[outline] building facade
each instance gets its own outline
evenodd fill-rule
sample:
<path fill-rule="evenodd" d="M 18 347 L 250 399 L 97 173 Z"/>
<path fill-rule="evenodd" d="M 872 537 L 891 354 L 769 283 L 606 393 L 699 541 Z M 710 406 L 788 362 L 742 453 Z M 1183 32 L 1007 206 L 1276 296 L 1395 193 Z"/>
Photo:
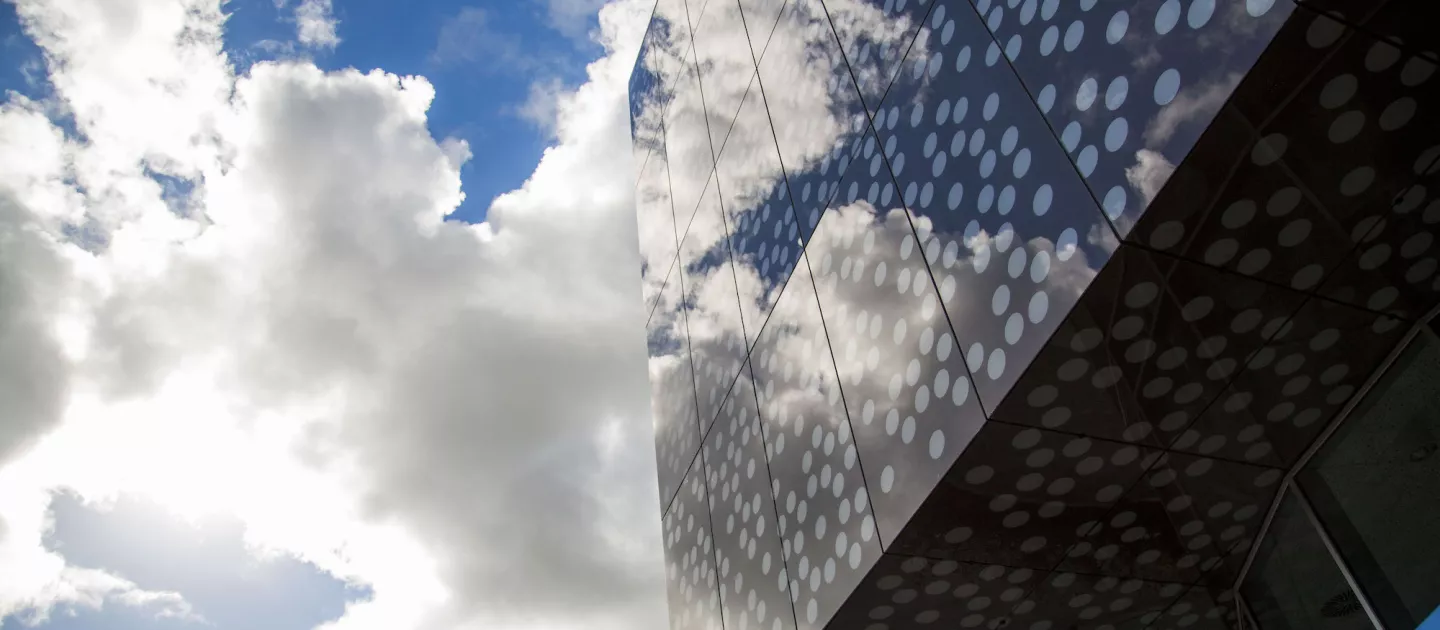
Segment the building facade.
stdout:
<path fill-rule="evenodd" d="M 630 83 L 630 104 L 658 477 L 671 625 L 677 629 L 1283 629 L 1417 628 L 1440 603 L 1440 345 L 1429 323 L 1440 301 L 1440 146 L 1439 7 L 1430 0 L 657 0 Z"/>

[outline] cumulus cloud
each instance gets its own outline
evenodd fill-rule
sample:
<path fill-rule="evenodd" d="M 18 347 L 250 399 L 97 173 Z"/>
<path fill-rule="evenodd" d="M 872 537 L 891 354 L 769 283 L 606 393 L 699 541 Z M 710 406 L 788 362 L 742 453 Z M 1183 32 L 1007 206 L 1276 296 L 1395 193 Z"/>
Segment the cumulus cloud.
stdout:
<path fill-rule="evenodd" d="M 1175 170 L 1175 166 L 1160 152 L 1148 149 L 1141 149 L 1135 154 L 1136 163 L 1125 169 L 1126 178 L 1131 187 L 1142 195 L 1145 204 L 1149 204 L 1163 187 Z"/>
<path fill-rule="evenodd" d="M 465 6 L 443 22 L 437 36 L 436 44 L 429 57 L 430 63 L 439 66 L 465 64 L 485 72 L 519 74 L 551 73 L 568 60 L 560 58 L 555 52 L 534 46 L 526 46 L 520 35 L 495 27 L 491 13 L 481 7 Z"/>
<path fill-rule="evenodd" d="M 332 0 L 303 0 L 295 9 L 295 17 L 297 28 L 297 37 L 302 45 L 320 48 L 334 48 L 339 44 L 340 40 L 337 34 L 338 19 L 334 18 Z"/>
<path fill-rule="evenodd" d="M 349 70 L 327 73 L 304 61 L 258 63 L 238 76 L 221 49 L 224 20 L 219 0 L 21 0 L 16 6 L 26 32 L 44 49 L 58 109 L 72 117 L 76 134 L 59 124 L 54 108 L 12 97 L 0 114 L 0 414 L 0 565 L 27 569 L 0 571 L 0 614 L 42 615 L 61 603 L 113 601 L 180 611 L 179 604 L 112 575 L 79 572 L 42 544 L 50 493 L 65 488 L 90 503 L 128 493 L 151 499 L 182 517 L 219 511 L 239 517 L 256 552 L 290 554 L 349 582 L 371 586 L 373 598 L 352 604 L 331 628 L 661 628 L 665 619 L 643 338 L 625 88 L 650 6 L 642 0 L 614 2 L 599 14 L 605 56 L 588 67 L 588 82 L 554 102 L 555 141 L 523 188 L 496 199 L 483 226 L 445 221 L 464 197 L 458 169 L 476 147 L 430 136 L 425 117 L 435 89 L 425 78 Z M 329 2 L 309 0 L 296 7 L 302 43 L 332 47 L 337 40 Z"/>
<path fill-rule="evenodd" d="M 1231 73 L 1215 80 L 1199 83 L 1192 87 L 1185 89 L 1148 124 L 1144 133 L 1144 139 L 1147 147 L 1161 147 L 1167 143 L 1178 128 L 1191 122 L 1202 122 L 1210 120 L 1234 90 L 1244 75 L 1237 73 Z"/>
<path fill-rule="evenodd" d="M 566 36 L 576 40 L 584 40 L 589 34 L 590 21 L 606 0 L 541 0 L 545 6 L 550 26 Z"/>
<path fill-rule="evenodd" d="M 41 593 L 37 599 L 78 608 L 98 610 L 108 603 L 138 609 L 158 617 L 200 623 L 207 623 L 204 617 L 195 613 L 189 603 L 178 593 L 166 591 L 149 591 L 139 588 L 132 582 L 95 569 L 64 567 L 49 585 L 50 590 Z M 0 607 L 0 618 L 17 611 L 24 611 L 18 617 L 23 624 L 31 626 L 43 624 L 51 618 L 52 603 L 45 605 Z"/>
<path fill-rule="evenodd" d="M 553 136 L 557 110 L 560 104 L 560 99 L 567 93 L 564 84 L 557 78 L 552 78 L 535 81 L 529 86 L 527 99 L 518 109 L 516 113 L 522 118 L 548 134 Z"/>

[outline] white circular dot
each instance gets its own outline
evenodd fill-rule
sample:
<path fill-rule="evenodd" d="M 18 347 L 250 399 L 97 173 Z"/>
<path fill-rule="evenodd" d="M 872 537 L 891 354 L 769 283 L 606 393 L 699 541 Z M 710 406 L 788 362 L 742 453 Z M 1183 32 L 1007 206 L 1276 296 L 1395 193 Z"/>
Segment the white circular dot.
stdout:
<path fill-rule="evenodd" d="M 1363 166 L 1353 170 L 1343 177 L 1340 184 L 1340 190 L 1343 195 L 1348 196 L 1356 196 L 1368 189 L 1375 179 L 1375 170 L 1369 167 Z"/>
<path fill-rule="evenodd" d="M 1004 335 L 1007 343 L 1011 345 L 1017 343 L 1023 332 L 1024 324 L 1023 317 L 1018 313 L 1012 313 L 1007 320 L 1004 330 Z"/>
<path fill-rule="evenodd" d="M 1306 219 L 1301 218 L 1291 222 L 1281 229 L 1278 235 L 1278 241 L 1282 246 L 1289 247 L 1295 246 L 1305 241 L 1308 237 L 1311 231 L 1311 223 Z"/>
<path fill-rule="evenodd" d="M 1059 40 L 1059 30 L 1057 25 L 1052 25 L 1042 34 L 1039 49 L 1042 56 L 1047 56 L 1053 52 Z"/>
<path fill-rule="evenodd" d="M 1066 127 L 1061 135 L 1061 142 L 1067 151 L 1073 151 L 1078 145 L 1081 139 L 1082 129 L 1079 122 L 1072 121 Z"/>
<path fill-rule="evenodd" d="M 1048 113 L 1053 106 L 1056 95 L 1056 90 L 1053 84 L 1047 84 L 1039 93 L 1037 99 L 1037 103 L 1044 113 Z"/>
<path fill-rule="evenodd" d="M 1028 319 L 1033 323 L 1038 323 L 1043 320 L 1048 311 L 1048 295 L 1043 291 L 1039 291 L 1033 296 L 1029 303 L 1027 310 Z"/>
<path fill-rule="evenodd" d="M 1109 218 L 1113 220 L 1119 218 L 1124 212 L 1127 196 L 1123 187 L 1117 185 L 1111 188 L 1104 197 L 1103 204 L 1104 211 Z"/>
<path fill-rule="evenodd" d="M 1325 15 L 1318 15 L 1307 30 L 1306 38 L 1308 43 L 1314 48 L 1322 48 L 1328 46 L 1338 40 L 1346 32 L 1346 27 L 1341 23 Z"/>
<path fill-rule="evenodd" d="M 1124 36 L 1128 27 L 1129 21 L 1129 16 L 1127 12 L 1122 9 L 1112 16 L 1106 30 L 1106 38 L 1108 43 L 1115 44 L 1119 42 Z"/>
<path fill-rule="evenodd" d="M 1356 137 L 1363 130 L 1365 123 L 1365 115 L 1361 111 L 1353 110 L 1342 114 L 1333 121 L 1328 132 L 1328 139 L 1335 144 L 1342 144 Z"/>
<path fill-rule="evenodd" d="M 1083 176 L 1088 177 L 1093 173 L 1098 161 L 1098 150 L 1092 145 L 1088 145 L 1082 149 L 1077 159 L 1077 165 Z"/>
<path fill-rule="evenodd" d="M 1215 0 L 1194 0 L 1191 5 L 1187 15 L 1187 23 L 1191 28 L 1198 29 L 1202 27 L 1209 21 L 1215 10 Z"/>
<path fill-rule="evenodd" d="M 1274 4 L 1275 0 L 1246 0 L 1246 8 L 1248 13 L 1253 17 L 1259 17 L 1264 15 Z"/>
<path fill-rule="evenodd" d="M 1077 250 L 1078 238 L 1076 231 L 1072 228 L 1065 228 L 1057 239 L 1055 247 L 1056 257 L 1062 262 L 1068 261 L 1074 254 Z"/>
<path fill-rule="evenodd" d="M 929 440 L 929 453 L 931 458 L 937 460 L 944 454 L 945 438 L 944 433 L 940 430 L 935 430 Z"/>
<path fill-rule="evenodd" d="M 1399 49 L 1385 41 L 1378 41 L 1372 46 L 1365 59 L 1365 67 L 1372 72 L 1380 72 L 1394 65 L 1402 57 Z"/>
<path fill-rule="evenodd" d="M 1179 221 L 1167 221 L 1156 227 L 1151 234 L 1150 241 L 1151 246 L 1160 249 L 1168 249 L 1177 245 L 1184 238 L 1184 226 Z"/>
<path fill-rule="evenodd" d="M 1258 141 L 1252 150 L 1251 158 L 1253 163 L 1259 166 L 1267 166 L 1279 160 L 1284 154 L 1288 146 L 1288 139 L 1282 135 L 1277 133 L 1266 136 Z"/>
<path fill-rule="evenodd" d="M 1274 217 L 1281 217 L 1287 215 L 1299 205 L 1303 198 L 1303 194 L 1297 187 L 1288 186 L 1275 192 L 1267 202 L 1266 209 L 1267 214 Z"/>
<path fill-rule="evenodd" d="M 1164 35 L 1171 31 L 1179 21 L 1181 10 L 1181 4 L 1179 0 L 1166 0 L 1161 6 L 1158 11 L 1155 20 L 1155 29 L 1158 34 Z"/>
<path fill-rule="evenodd" d="M 1082 111 L 1088 110 L 1095 100 L 1097 95 L 1098 88 L 1098 84 L 1094 78 L 1087 78 L 1082 82 L 1077 91 L 1075 99 L 1075 104 L 1078 109 Z"/>
<path fill-rule="evenodd" d="M 1049 253 L 1043 250 L 1036 253 L 1031 262 L 1030 271 L 1031 282 L 1040 283 L 1048 276 L 1051 266 Z"/>
<path fill-rule="evenodd" d="M 1412 97 L 1403 97 L 1391 103 L 1382 113 L 1378 122 L 1382 130 L 1393 131 L 1407 124 L 1413 117 L 1417 109 L 1417 103 Z"/>
<path fill-rule="evenodd" d="M 997 316 L 1004 314 L 1008 309 L 1010 294 L 1009 286 L 1001 284 L 995 291 L 992 296 L 992 313 Z"/>
<path fill-rule="evenodd" d="M 1118 151 L 1123 145 L 1128 135 L 1128 124 L 1125 118 L 1120 117 L 1113 120 L 1106 130 L 1104 141 L 1106 149 L 1111 152 Z"/>
<path fill-rule="evenodd" d="M 1032 207 L 1035 216 L 1042 216 L 1047 213 L 1053 201 L 1053 190 L 1049 184 L 1044 184 L 1037 189 L 1034 197 Z"/>
<path fill-rule="evenodd" d="M 1436 64 L 1420 56 L 1412 56 L 1402 69 L 1400 78 L 1403 85 L 1410 87 L 1415 87 L 1428 80 L 1437 68 Z"/>
<path fill-rule="evenodd" d="M 1319 99 L 1321 106 L 1327 109 L 1334 109 L 1342 106 L 1350 100 L 1358 90 L 1358 82 L 1353 74 L 1343 74 L 1330 79 L 1322 90 Z"/>
<path fill-rule="evenodd" d="M 1105 98 L 1105 102 L 1107 109 L 1114 111 L 1123 104 L 1128 94 L 1128 79 L 1122 75 L 1112 80 L 1107 89 Z"/>
<path fill-rule="evenodd" d="M 1221 217 L 1221 222 L 1224 227 L 1231 229 L 1237 229 L 1246 225 L 1252 220 L 1256 212 L 1256 206 L 1254 202 L 1247 199 L 1242 199 L 1231 204 L 1223 213 Z"/>
<path fill-rule="evenodd" d="M 1156 104 L 1161 105 L 1166 105 L 1172 102 L 1175 98 L 1180 88 L 1180 75 L 1177 69 L 1172 68 L 1164 71 L 1156 81 L 1153 94 Z"/>
<path fill-rule="evenodd" d="M 965 46 L 957 55 L 956 58 L 955 69 L 957 73 L 963 72 L 968 66 L 971 56 L 971 50 L 969 46 Z"/>
<path fill-rule="evenodd" d="M 1064 46 L 1066 51 L 1074 51 L 1082 41 L 1084 30 L 1084 25 L 1080 20 L 1076 20 L 1067 28 L 1064 41 Z"/>

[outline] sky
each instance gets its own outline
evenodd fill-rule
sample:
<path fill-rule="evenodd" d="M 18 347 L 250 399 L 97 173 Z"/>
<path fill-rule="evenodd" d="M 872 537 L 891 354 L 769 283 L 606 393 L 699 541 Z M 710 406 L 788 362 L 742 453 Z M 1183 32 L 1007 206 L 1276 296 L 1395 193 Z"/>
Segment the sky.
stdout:
<path fill-rule="evenodd" d="M 626 88 L 651 7 L 650 0 L 380 3 L 333 0 L 0 0 L 0 419 L 0 628 L 216 628 L 646 630 L 666 627 L 662 568 Z"/>
<path fill-rule="evenodd" d="M 326 71 L 379 68 L 397 75 L 423 75 L 438 88 L 425 118 L 436 138 L 454 137 L 491 150 L 474 152 L 460 170 L 468 197 L 450 218 L 472 222 L 483 221 L 491 199 L 522 184 L 554 137 L 554 102 L 560 91 L 583 84 L 585 65 L 605 52 L 590 35 L 598 27 L 599 0 L 534 0 L 504 3 L 442 0 L 413 3 L 354 2 L 331 4 L 328 14 L 337 22 L 334 45 L 306 46 L 301 43 L 295 10 L 299 0 L 228 0 L 223 48 L 238 72 L 257 62 L 304 58 Z M 24 32 L 9 1 L 0 5 L 0 46 L 6 61 L 0 69 L 0 91 L 14 90 L 31 98 L 45 93 L 43 53 Z"/>

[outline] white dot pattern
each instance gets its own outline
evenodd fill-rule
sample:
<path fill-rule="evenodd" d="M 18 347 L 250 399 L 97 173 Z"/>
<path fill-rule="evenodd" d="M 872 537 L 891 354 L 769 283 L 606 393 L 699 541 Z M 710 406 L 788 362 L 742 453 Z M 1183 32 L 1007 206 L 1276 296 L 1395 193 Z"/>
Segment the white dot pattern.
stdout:
<path fill-rule="evenodd" d="M 722 628 L 710 513 L 707 509 L 706 489 L 702 461 L 696 457 L 672 506 L 662 521 L 671 628 L 675 630 L 718 630 Z"/>
<path fill-rule="evenodd" d="M 1363 33 L 1340 37 L 1314 37 L 1315 29 L 1332 29 L 1336 23 L 1329 16 L 1301 12 L 1294 21 L 1308 28 L 1282 33 L 1280 42 L 1303 57 L 1288 56 L 1282 63 L 1261 64 L 1251 71 L 1251 80 L 1293 91 L 1295 97 L 1279 112 L 1238 99 L 1217 118 L 1216 126 L 1226 125 L 1224 135 L 1213 130 L 1194 150 L 1208 154 L 1226 151 L 1243 137 L 1253 144 L 1218 194 L 1202 172 L 1177 171 L 1166 191 L 1164 216 L 1145 217 L 1137 228 L 1137 240 L 1149 246 L 1218 267 L 1365 308 L 1413 317 L 1424 311 L 1422 304 L 1435 298 L 1434 253 L 1429 251 L 1430 228 L 1416 209 L 1423 208 L 1429 196 L 1422 168 L 1415 167 L 1436 144 L 1432 136 L 1413 132 L 1424 116 L 1422 103 L 1438 101 L 1437 86 L 1431 78 L 1437 61 L 1423 56 L 1404 56 L 1392 44 Z M 1298 85 L 1289 68 L 1296 64 L 1319 66 Z M 1395 248 L 1421 232 L 1403 257 L 1395 255 Z"/>
<path fill-rule="evenodd" d="M 780 297 L 752 355 L 754 373 L 779 518 L 779 529 L 790 574 L 790 587 L 800 628 L 823 627 L 878 556 L 880 549 L 870 497 L 849 420 L 846 415 L 808 268 L 799 265 Z"/>
<path fill-rule="evenodd" d="M 1015 41 L 1015 54 L 1006 53 L 1017 73 L 1055 131 L 1067 130 L 1073 140 L 1065 148 L 1096 199 L 1105 199 L 1104 211 L 1124 237 L 1169 173 L 1159 164 L 1179 164 L 1230 91 L 1235 88 L 1234 76 L 1244 75 L 1293 10 L 1293 3 L 1274 3 L 1263 7 L 1247 0 L 1157 0 L 1149 2 L 1056 2 L 1051 12 L 1025 10 L 1032 3 L 987 2 L 990 19 L 986 23 L 997 41 Z M 1225 41 L 1226 55 L 1201 54 L 1210 41 Z M 1051 103 L 1046 93 L 1061 96 Z M 1062 46 L 1053 42 L 1063 32 Z"/>
<path fill-rule="evenodd" d="M 925 627 L 950 628 L 995 628 L 1008 626 L 1009 612 L 1035 588 L 1045 573 L 1028 569 L 886 554 L 857 589 L 841 612 L 843 618 L 857 620 L 853 628 L 902 628 Z"/>
<path fill-rule="evenodd" d="M 701 445 L 686 322 L 679 297 L 682 293 L 679 271 L 673 265 L 662 287 L 656 310 L 647 324 L 652 417 L 654 426 L 660 502 L 661 506 L 669 506 Z"/>
<path fill-rule="evenodd" d="M 927 80 L 939 76 L 943 71 L 953 69 L 954 59 L 930 49 L 909 48 L 918 31 L 927 31 L 937 39 L 957 40 L 965 38 L 952 27 L 947 31 L 944 19 L 951 3 L 932 0 L 867 0 L 865 10 L 874 11 L 885 18 L 886 29 L 879 33 L 870 33 L 852 26 L 842 27 L 842 49 L 859 89 L 859 96 L 873 116 L 887 115 L 888 107 L 881 104 L 882 97 L 897 78 L 906 77 L 912 80 Z M 907 126 L 918 126 L 924 118 L 924 113 L 905 112 Z"/>
<path fill-rule="evenodd" d="M 758 177 L 757 173 L 781 173 L 779 154 L 774 144 L 757 73 L 751 82 L 733 122 L 728 129 L 716 167 L 722 209 L 726 218 L 730 250 L 736 269 L 749 280 L 752 276 L 761 288 L 756 299 L 742 300 L 740 306 L 746 337 L 746 347 L 752 346 L 762 324 L 768 316 L 778 289 L 790 275 L 800 255 L 801 239 L 808 239 L 813 223 L 803 233 L 791 204 L 790 188 L 784 179 Z M 804 196 L 812 202 L 817 195 L 812 192 Z"/>
<path fill-rule="evenodd" d="M 985 421 L 959 348 L 944 315 L 921 250 L 902 209 L 877 217 L 864 204 L 835 208 L 826 214 L 806 251 L 814 271 L 828 336 L 857 445 L 864 455 L 882 543 L 888 544 Z"/>
<path fill-rule="evenodd" d="M 768 461 L 753 391 L 747 378 L 742 378 L 723 406 L 720 416 L 706 439 L 705 452 L 711 516 L 714 522 L 720 597 L 726 628 L 788 629 L 797 627 L 792 614 L 786 557 L 779 537 L 776 505 L 772 492 Z"/>
<path fill-rule="evenodd" d="M 706 432 L 718 414 L 720 405 L 740 372 L 748 345 L 740 322 L 742 318 L 739 303 L 735 299 L 735 272 L 719 199 L 717 182 L 713 179 L 704 192 L 687 235 L 680 245 L 680 259 L 685 278 L 687 319 L 694 366 L 698 409 L 702 432 Z M 707 298 L 717 294 L 725 297 L 719 299 Z M 703 247 L 699 243 L 711 244 Z"/>
<path fill-rule="evenodd" d="M 981 401 L 1000 401 L 1073 303 L 1075 296 L 1110 254 L 1090 236 L 1112 232 L 1060 148 L 1017 77 L 1002 59 L 976 59 L 928 79 L 901 73 L 885 97 L 886 108 L 915 113 L 935 108 L 953 112 L 942 124 L 918 126 L 875 124 L 891 165 L 919 161 L 931 168 L 892 169 L 901 194 L 890 203 L 877 203 L 879 212 L 908 211 L 918 240 L 905 264 L 928 265 L 934 279 L 928 295 L 937 293 Z M 975 58 L 992 38 L 974 10 L 952 2 L 939 4 L 913 47 L 954 59 Z M 1073 107 L 1105 110 L 1107 102 L 1118 102 L 1126 89 L 1092 81 L 1058 99 Z M 993 28 L 1015 20 L 1014 9 L 997 2 L 979 11 Z M 956 35 L 947 43 L 941 35 L 950 28 Z M 933 143 L 931 137 L 954 140 Z M 1116 129 L 1113 138 L 1129 133 Z"/>
<path fill-rule="evenodd" d="M 1184 584 L 1157 582 L 1056 572 L 1043 579 L 1033 593 L 1014 607 L 1008 618 L 1009 627 L 1059 630 L 1083 623 L 1081 627 L 1100 628 L 1134 627 L 1139 628 L 1182 627 L 1220 630 L 1234 627 L 1233 602 L 1228 608 L 1216 601 L 1225 597 L 1222 587 L 1212 591 Z M 1174 626 L 1168 617 L 1181 618 L 1192 613 L 1194 618 Z"/>

